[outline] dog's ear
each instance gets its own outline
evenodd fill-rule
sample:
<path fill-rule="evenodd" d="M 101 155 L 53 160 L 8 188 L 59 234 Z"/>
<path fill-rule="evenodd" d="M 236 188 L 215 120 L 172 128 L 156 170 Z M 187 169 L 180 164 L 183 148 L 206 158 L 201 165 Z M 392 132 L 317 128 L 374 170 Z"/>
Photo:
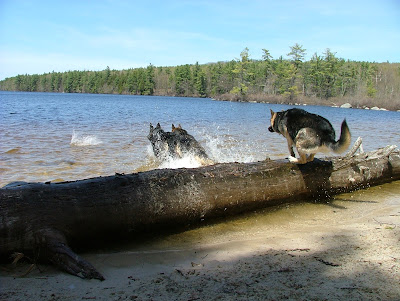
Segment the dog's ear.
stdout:
<path fill-rule="evenodd" d="M 272 109 L 270 109 L 271 115 L 271 117 L 273 117 L 275 113 Z"/>
<path fill-rule="evenodd" d="M 150 131 L 153 131 L 154 129 L 153 125 L 152 124 L 151 122 L 150 125 Z"/>
<path fill-rule="evenodd" d="M 182 129 L 182 128 L 181 124 L 179 124 L 177 129 Z"/>
<path fill-rule="evenodd" d="M 161 128 L 160 123 L 157 123 L 156 129 L 159 128 Z"/>
<path fill-rule="evenodd" d="M 173 132 L 176 128 L 173 123 L 172 125 L 172 130 Z"/>

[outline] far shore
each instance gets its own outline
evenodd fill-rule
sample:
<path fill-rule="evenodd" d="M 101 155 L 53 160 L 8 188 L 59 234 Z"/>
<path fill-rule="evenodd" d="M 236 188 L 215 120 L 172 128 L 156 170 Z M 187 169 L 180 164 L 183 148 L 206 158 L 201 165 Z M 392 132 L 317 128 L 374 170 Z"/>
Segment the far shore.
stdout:
<path fill-rule="evenodd" d="M 370 98 L 366 97 L 362 98 L 354 97 L 337 97 L 326 99 L 315 97 L 309 97 L 298 95 L 295 99 L 291 100 L 287 97 L 281 95 L 259 94 L 250 94 L 246 95 L 242 98 L 235 94 L 225 93 L 227 94 L 209 96 L 208 98 L 219 101 L 245 102 L 254 103 L 260 103 L 275 104 L 304 106 L 311 105 L 337 107 L 360 109 L 382 110 L 385 111 L 400 111 L 400 100 L 393 100 Z M 148 96 L 182 97 L 201 97 L 195 94 L 191 95 L 177 95 L 169 93 L 164 93 L 164 91 L 155 90 L 154 94 Z M 113 95 L 136 95 L 138 94 L 114 93 L 107 93 Z M 38 91 L 29 93 L 66 93 L 64 92 L 51 92 Z M 24 91 L 8 91 L 11 92 L 26 92 Z"/>
<path fill-rule="evenodd" d="M 311 105 L 326 106 L 347 108 L 389 111 L 400 111 L 400 103 L 384 101 L 377 101 L 376 99 L 370 98 L 359 99 L 354 97 L 325 99 L 301 96 L 299 96 L 295 99 L 291 100 L 285 97 L 277 95 L 267 95 L 249 94 L 242 99 L 236 95 L 232 94 L 225 94 L 217 96 L 211 98 L 220 101 L 250 102 L 251 103 L 264 103 L 275 104 L 303 106 Z"/>

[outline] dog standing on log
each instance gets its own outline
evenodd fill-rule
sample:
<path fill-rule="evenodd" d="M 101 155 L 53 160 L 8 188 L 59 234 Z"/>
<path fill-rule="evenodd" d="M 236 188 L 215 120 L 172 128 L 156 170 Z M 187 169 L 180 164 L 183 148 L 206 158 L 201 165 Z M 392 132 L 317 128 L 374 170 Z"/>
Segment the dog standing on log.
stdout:
<path fill-rule="evenodd" d="M 180 126 L 176 127 L 172 124 L 172 132 L 165 132 L 158 123 L 155 129 L 150 123 L 150 131 L 148 138 L 152 145 L 154 154 L 159 160 L 164 161 L 170 159 L 179 159 L 185 156 L 191 156 L 202 165 L 209 165 L 214 163 L 208 156 L 203 148 L 194 137 Z"/>
<path fill-rule="evenodd" d="M 321 116 L 307 112 L 301 109 L 294 108 L 280 112 L 275 112 L 271 110 L 271 126 L 267 129 L 271 132 L 275 132 L 282 135 L 286 138 L 290 155 L 289 160 L 293 163 L 304 164 L 313 161 L 314 157 L 317 152 L 327 152 L 342 153 L 349 147 L 351 140 L 351 134 L 345 119 L 342 123 L 340 138 L 336 142 L 335 132 L 331 124 L 328 120 Z M 300 157 L 299 159 L 295 158 L 293 146 L 295 146 Z"/>

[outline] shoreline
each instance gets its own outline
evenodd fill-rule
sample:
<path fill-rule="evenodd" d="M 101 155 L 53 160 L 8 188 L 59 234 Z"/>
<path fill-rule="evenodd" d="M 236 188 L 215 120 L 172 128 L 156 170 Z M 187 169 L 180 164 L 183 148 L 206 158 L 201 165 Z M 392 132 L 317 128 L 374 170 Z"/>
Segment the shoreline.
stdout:
<path fill-rule="evenodd" d="M 85 280 L 63 273 L 50 266 L 40 265 L 40 272 L 36 267 L 24 277 L 19 277 L 29 269 L 30 263 L 18 263 L 14 269 L 9 265 L 0 265 L 0 300 L 207 300 L 274 300 L 288 298 L 304 300 L 338 300 L 353 299 L 376 300 L 400 300 L 400 247 L 398 243 L 400 236 L 400 200 L 398 196 L 400 181 L 336 196 L 328 202 L 287 205 L 266 209 L 179 233 L 172 234 L 142 243 L 133 243 L 117 250 L 100 250 L 94 253 L 80 254 L 96 266 L 105 275 L 106 281 Z"/>
<path fill-rule="evenodd" d="M 329 100 L 317 98 L 313 98 L 301 96 L 295 101 L 291 101 L 281 96 L 272 95 L 268 96 L 252 95 L 251 94 L 244 100 L 240 100 L 237 96 L 230 94 L 227 94 L 210 98 L 217 101 L 247 102 L 252 103 L 279 104 L 283 105 L 304 106 L 322 106 L 342 108 L 357 109 L 361 109 L 383 111 L 395 111 L 400 112 L 400 106 L 396 106 L 392 104 L 386 107 L 384 106 L 380 106 L 369 99 L 359 100 L 354 97 L 352 98 L 336 98 Z M 328 100 L 331 103 L 327 103 Z"/>
<path fill-rule="evenodd" d="M 339 98 L 328 99 L 314 98 L 302 96 L 299 96 L 296 101 L 290 101 L 286 98 L 280 95 L 267 95 L 251 94 L 247 95 L 245 100 L 241 100 L 237 95 L 232 94 L 214 95 L 215 96 L 202 97 L 195 95 L 182 96 L 162 93 L 154 93 L 153 95 L 149 95 L 109 93 L 81 93 L 73 92 L 69 93 L 65 92 L 29 91 L 16 91 L 0 90 L 4 92 L 9 92 L 40 93 L 74 94 L 106 95 L 116 95 L 139 96 L 143 96 L 150 97 L 154 96 L 161 97 L 208 98 L 217 101 L 243 102 L 254 103 L 277 104 L 285 105 L 306 106 L 311 105 L 320 106 L 337 107 L 357 109 L 377 110 L 386 111 L 395 111 L 400 112 L 400 104 L 391 103 L 386 106 L 372 101 L 374 99 L 367 99 L 365 98 L 361 100 L 355 97 Z"/>

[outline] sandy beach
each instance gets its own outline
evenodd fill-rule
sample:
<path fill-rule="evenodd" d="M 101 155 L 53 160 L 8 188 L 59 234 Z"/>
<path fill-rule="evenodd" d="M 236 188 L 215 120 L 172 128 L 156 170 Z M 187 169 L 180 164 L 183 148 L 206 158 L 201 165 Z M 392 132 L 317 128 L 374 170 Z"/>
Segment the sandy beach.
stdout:
<path fill-rule="evenodd" d="M 329 202 L 296 204 L 270 208 L 194 229 L 115 249 L 83 254 L 105 277 L 106 281 L 84 280 L 61 272 L 53 267 L 40 264 L 25 276 L 21 277 L 29 268 L 31 264 L 20 262 L 15 268 L 11 265 L 0 265 L 0 300 L 283 300 L 400 300 L 400 181 L 391 183 L 337 196 Z"/>

